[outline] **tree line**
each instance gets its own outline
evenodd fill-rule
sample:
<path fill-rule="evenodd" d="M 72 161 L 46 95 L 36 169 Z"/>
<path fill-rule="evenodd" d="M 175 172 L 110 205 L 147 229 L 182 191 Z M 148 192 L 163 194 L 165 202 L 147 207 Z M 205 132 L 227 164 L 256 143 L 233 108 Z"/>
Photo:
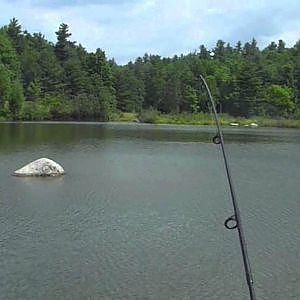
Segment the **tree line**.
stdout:
<path fill-rule="evenodd" d="M 254 116 L 265 116 L 277 118 L 300 118 L 300 40 L 292 47 L 288 48 L 282 40 L 272 42 L 263 50 L 259 49 L 255 39 L 243 44 L 239 42 L 234 46 L 219 39 L 214 48 L 209 50 L 203 44 L 192 53 L 166 58 L 156 55 L 145 54 L 134 61 L 122 66 L 117 64 L 113 59 L 108 60 L 104 51 L 99 48 L 94 52 L 89 52 L 80 44 L 70 39 L 71 35 L 68 25 L 61 23 L 56 33 L 57 39 L 56 43 L 48 42 L 41 33 L 30 33 L 22 29 L 17 19 L 13 18 L 7 25 L 0 28 L 0 120 L 109 120 L 116 112 L 132 112 L 139 113 L 145 110 L 156 110 L 162 113 L 193 113 L 209 111 L 207 96 L 198 78 L 201 73 L 207 80 L 220 112 L 235 116 L 249 117 Z"/>

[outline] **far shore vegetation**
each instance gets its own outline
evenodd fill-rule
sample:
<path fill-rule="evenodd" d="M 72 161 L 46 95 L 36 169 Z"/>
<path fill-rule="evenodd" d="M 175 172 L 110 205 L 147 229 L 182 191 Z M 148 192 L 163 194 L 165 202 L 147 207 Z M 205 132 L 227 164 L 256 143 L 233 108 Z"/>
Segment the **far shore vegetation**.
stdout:
<path fill-rule="evenodd" d="M 0 121 L 103 121 L 136 122 L 165 124 L 212 125 L 214 121 L 209 111 L 207 94 L 199 79 L 200 74 L 206 78 L 216 103 L 222 125 L 245 126 L 255 123 L 262 127 L 286 127 L 295 128 L 300 127 L 300 39 L 291 47 L 287 47 L 284 41 L 272 42 L 264 49 L 259 49 L 255 39 L 243 44 L 238 41 L 234 46 L 219 39 L 211 50 L 201 45 L 192 53 L 166 58 L 156 55 L 146 54 L 125 65 L 119 65 L 112 59 L 108 59 L 104 51 L 99 48 L 93 52 L 89 52 L 80 44 L 71 40 L 71 33 L 67 24 L 60 24 L 56 33 L 57 39 L 55 43 L 47 41 L 42 33 L 30 33 L 22 28 L 18 20 L 13 17 L 7 25 L 0 28 Z"/>
<path fill-rule="evenodd" d="M 208 113 L 191 113 L 169 114 L 163 114 L 157 111 L 151 110 L 147 110 L 149 111 L 144 111 L 139 114 L 133 113 L 120 112 L 113 115 L 111 121 L 122 122 L 135 122 L 155 124 L 163 124 L 186 125 L 215 125 L 215 121 L 212 115 Z M 271 127 L 294 128 L 300 128 L 300 119 L 271 119 L 273 118 L 259 116 L 251 118 L 237 117 L 233 117 L 226 114 L 219 114 L 220 122 L 222 126 L 247 127 L 251 127 L 251 124 L 256 124 L 260 127 Z"/>

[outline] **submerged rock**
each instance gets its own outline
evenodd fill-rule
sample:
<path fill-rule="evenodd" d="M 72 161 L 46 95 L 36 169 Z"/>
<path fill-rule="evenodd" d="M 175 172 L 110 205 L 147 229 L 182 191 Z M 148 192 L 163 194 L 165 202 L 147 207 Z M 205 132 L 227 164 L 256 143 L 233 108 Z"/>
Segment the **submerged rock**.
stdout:
<path fill-rule="evenodd" d="M 50 159 L 46 158 L 40 158 L 28 164 L 17 170 L 13 173 L 13 175 L 18 176 L 56 176 L 63 175 L 65 172 L 61 165 Z"/>

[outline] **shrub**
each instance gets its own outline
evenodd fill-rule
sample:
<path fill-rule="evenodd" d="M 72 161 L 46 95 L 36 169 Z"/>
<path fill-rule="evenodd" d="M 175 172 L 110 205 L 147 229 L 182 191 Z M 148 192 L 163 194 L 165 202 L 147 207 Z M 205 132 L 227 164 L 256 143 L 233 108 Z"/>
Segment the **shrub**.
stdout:
<path fill-rule="evenodd" d="M 10 119 L 11 116 L 10 115 L 9 102 L 7 101 L 2 102 L 4 103 L 0 103 L 0 120 L 5 120 Z"/>
<path fill-rule="evenodd" d="M 143 123 L 156 123 L 158 119 L 159 115 L 159 112 L 153 109 L 149 109 L 151 110 L 145 110 L 140 113 L 138 117 L 139 121 Z"/>
<path fill-rule="evenodd" d="M 47 106 L 43 103 L 39 102 L 25 101 L 23 104 L 20 114 L 20 119 L 28 121 L 39 121 L 49 119 L 49 107 Z"/>
<path fill-rule="evenodd" d="M 133 122 L 137 121 L 137 115 L 136 113 L 122 112 L 119 111 L 114 113 L 111 116 L 111 121 L 122 122 Z"/>
<path fill-rule="evenodd" d="M 43 103 L 49 107 L 49 118 L 55 120 L 66 120 L 70 119 L 70 115 L 72 110 L 72 106 L 70 102 L 70 101 L 65 100 L 62 96 L 58 95 L 48 95 L 43 99 Z"/>

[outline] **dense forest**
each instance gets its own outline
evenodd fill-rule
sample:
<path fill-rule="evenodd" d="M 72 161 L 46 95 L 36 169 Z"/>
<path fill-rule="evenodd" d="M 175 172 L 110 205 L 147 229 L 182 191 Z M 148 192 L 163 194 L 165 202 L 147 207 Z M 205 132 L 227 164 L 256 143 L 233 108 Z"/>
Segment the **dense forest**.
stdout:
<path fill-rule="evenodd" d="M 264 116 L 275 118 L 300 118 L 300 40 L 291 48 L 286 47 L 284 41 L 272 42 L 263 50 L 259 49 L 255 40 L 243 44 L 239 42 L 234 46 L 219 39 L 214 48 L 208 50 L 203 44 L 192 53 L 168 58 L 147 54 L 123 66 L 117 65 L 113 59 L 108 60 L 104 51 L 99 48 L 94 52 L 89 52 L 80 44 L 71 40 L 71 33 L 67 24 L 59 24 L 56 43 L 48 42 L 41 33 L 30 33 L 23 29 L 14 17 L 8 25 L 0 28 L 0 120 L 110 120 L 113 115 L 119 112 L 131 112 L 140 113 L 146 110 L 151 110 L 166 114 L 208 112 L 207 97 L 199 79 L 199 74 L 205 76 L 211 89 L 219 110 L 228 115 L 245 117 Z"/>

